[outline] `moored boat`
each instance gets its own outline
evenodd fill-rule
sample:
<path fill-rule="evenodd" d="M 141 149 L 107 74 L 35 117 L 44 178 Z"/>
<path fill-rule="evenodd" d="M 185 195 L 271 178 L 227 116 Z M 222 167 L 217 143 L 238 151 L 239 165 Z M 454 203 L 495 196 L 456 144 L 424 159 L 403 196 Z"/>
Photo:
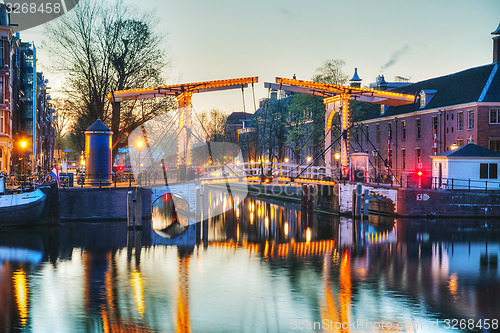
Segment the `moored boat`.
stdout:
<path fill-rule="evenodd" d="M 5 186 L 3 176 L 0 176 L 0 226 L 22 225 L 35 223 L 41 221 L 45 208 L 46 194 L 42 192 L 39 188 L 34 188 L 26 190 L 7 190 Z"/>

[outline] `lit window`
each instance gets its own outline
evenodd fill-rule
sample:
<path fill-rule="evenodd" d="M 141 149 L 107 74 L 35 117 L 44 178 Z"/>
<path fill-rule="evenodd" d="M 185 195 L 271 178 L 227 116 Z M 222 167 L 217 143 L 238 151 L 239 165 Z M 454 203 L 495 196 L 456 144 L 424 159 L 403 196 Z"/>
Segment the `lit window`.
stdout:
<path fill-rule="evenodd" d="M 406 138 L 406 121 L 402 121 L 402 140 L 405 140 Z"/>
<path fill-rule="evenodd" d="M 464 145 L 463 143 L 463 139 L 457 139 L 457 146 L 459 146 L 460 147 Z"/>

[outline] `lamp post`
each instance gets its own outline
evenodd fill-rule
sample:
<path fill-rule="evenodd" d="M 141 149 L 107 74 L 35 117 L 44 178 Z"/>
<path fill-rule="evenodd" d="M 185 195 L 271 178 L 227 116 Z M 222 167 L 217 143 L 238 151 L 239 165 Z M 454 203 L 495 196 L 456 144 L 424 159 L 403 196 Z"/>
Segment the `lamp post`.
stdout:
<path fill-rule="evenodd" d="M 336 161 L 336 166 L 338 172 L 339 166 L 340 153 L 339 152 L 335 152 L 334 157 Z"/>
<path fill-rule="evenodd" d="M 139 140 L 139 141 L 136 142 L 136 144 L 138 148 L 138 166 L 139 184 L 141 183 L 141 179 L 142 175 L 141 174 L 142 170 L 141 155 L 141 149 L 143 145 L 143 142 Z"/>
<path fill-rule="evenodd" d="M 22 166 L 21 164 L 22 170 L 21 169 L 23 179 L 24 181 L 25 171 L 25 150 L 27 146 L 27 141 L 23 140 L 21 140 L 20 143 L 22 155 Z"/>

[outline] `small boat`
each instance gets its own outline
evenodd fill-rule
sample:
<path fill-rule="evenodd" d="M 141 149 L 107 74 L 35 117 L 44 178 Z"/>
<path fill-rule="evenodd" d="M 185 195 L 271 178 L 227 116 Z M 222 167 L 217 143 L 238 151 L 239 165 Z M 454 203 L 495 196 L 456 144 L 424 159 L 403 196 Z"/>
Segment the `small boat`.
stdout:
<path fill-rule="evenodd" d="M 3 176 L 0 176 L 0 226 L 10 226 L 30 224 L 40 221 L 45 209 L 46 194 L 39 188 L 33 188 L 25 190 L 21 189 L 7 190 L 4 181 Z"/>

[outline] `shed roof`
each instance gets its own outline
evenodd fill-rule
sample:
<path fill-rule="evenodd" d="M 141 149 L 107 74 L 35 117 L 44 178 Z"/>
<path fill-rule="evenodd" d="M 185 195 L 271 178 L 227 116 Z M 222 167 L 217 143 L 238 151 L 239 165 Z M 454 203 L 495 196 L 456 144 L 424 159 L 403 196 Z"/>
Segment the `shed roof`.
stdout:
<path fill-rule="evenodd" d="M 456 149 L 447 151 L 440 154 L 436 155 L 436 157 L 454 157 L 452 158 L 463 157 L 472 158 L 476 157 L 483 158 L 487 157 L 496 158 L 500 158 L 500 152 L 496 152 L 492 150 L 482 147 L 472 143 L 467 144 Z"/>

